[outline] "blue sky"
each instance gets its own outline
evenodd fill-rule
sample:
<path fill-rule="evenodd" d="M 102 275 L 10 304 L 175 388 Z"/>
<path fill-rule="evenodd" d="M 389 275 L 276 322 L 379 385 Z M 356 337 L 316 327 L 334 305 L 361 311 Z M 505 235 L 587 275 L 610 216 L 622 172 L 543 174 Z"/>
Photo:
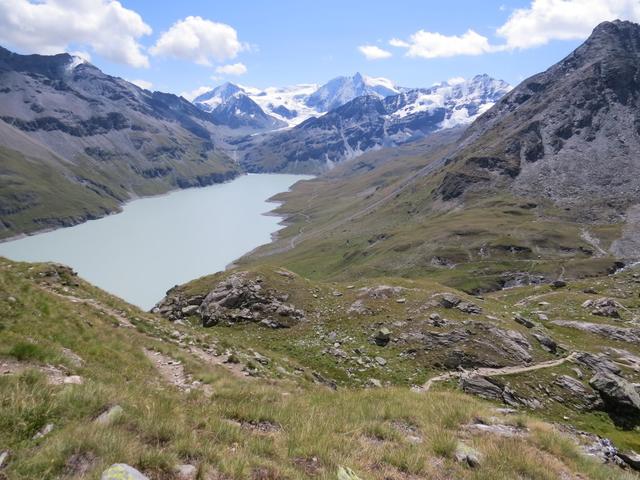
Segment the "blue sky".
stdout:
<path fill-rule="evenodd" d="M 439 1 L 397 0 L 393 2 L 354 0 L 293 1 L 287 0 L 248 0 L 224 1 L 182 0 L 176 3 L 143 0 L 60 0 L 0 0 L 0 43 L 19 52 L 50 53 L 63 50 L 88 54 L 92 62 L 106 72 L 128 79 L 149 82 L 154 89 L 179 93 L 228 81 L 259 87 L 300 83 L 321 83 L 333 77 L 357 72 L 389 78 L 404 86 L 427 86 L 444 79 L 486 73 L 514 84 L 561 59 L 583 41 L 598 22 L 619 17 L 640 21 L 640 0 L 461 0 Z"/>

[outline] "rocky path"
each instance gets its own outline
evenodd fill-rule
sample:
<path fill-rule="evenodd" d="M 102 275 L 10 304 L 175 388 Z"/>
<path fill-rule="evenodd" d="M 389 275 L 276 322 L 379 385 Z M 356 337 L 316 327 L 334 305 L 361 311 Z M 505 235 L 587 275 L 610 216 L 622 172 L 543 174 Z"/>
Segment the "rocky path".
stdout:
<path fill-rule="evenodd" d="M 229 362 L 229 356 L 217 356 L 200 348 L 191 346 L 188 351 L 193 354 L 193 355 L 208 364 L 214 366 L 220 366 L 224 368 L 236 377 L 248 379 L 252 378 L 243 370 L 243 365 Z"/>
<path fill-rule="evenodd" d="M 211 396 L 213 393 L 211 386 L 193 379 L 185 370 L 181 362 L 161 353 L 161 352 L 144 349 L 144 352 L 147 357 L 154 365 L 166 382 L 175 386 L 180 390 L 187 393 L 193 390 L 201 390 L 207 396 Z"/>
<path fill-rule="evenodd" d="M 92 298 L 82 298 L 71 295 L 60 293 L 43 285 L 39 286 L 46 292 L 68 300 L 73 303 L 79 303 L 87 305 L 104 314 L 116 319 L 121 327 L 134 328 L 134 326 L 123 313 L 112 308 Z"/>
<path fill-rule="evenodd" d="M 469 371 L 465 370 L 461 371 L 456 370 L 447 372 L 437 376 L 433 377 L 423 384 L 419 389 L 422 392 L 427 392 L 434 383 L 445 381 L 456 378 L 461 378 L 477 376 L 482 376 L 486 377 L 516 374 L 559 366 L 568 361 L 572 361 L 578 353 L 573 352 L 567 356 L 560 359 L 541 362 L 532 365 L 512 366 L 497 368 L 480 368 Z"/>

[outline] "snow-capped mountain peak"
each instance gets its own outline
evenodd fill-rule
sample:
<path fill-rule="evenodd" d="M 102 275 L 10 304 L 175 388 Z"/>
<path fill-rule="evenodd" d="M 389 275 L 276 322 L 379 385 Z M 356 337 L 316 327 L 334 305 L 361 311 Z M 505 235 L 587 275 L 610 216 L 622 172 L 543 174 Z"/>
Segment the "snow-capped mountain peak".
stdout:
<path fill-rule="evenodd" d="M 338 107 L 360 96 L 367 95 L 377 96 L 379 98 L 384 98 L 391 95 L 397 94 L 398 90 L 390 80 L 383 78 L 368 77 L 357 73 L 352 76 L 347 76 L 337 77 L 331 80 L 322 86 L 307 99 L 306 104 L 320 111 L 326 112 Z"/>

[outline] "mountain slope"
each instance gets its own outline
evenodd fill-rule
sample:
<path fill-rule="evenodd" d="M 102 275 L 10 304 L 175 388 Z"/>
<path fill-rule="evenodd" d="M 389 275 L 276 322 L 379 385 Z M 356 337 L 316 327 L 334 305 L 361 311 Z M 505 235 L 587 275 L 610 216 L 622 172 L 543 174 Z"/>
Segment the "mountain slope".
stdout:
<path fill-rule="evenodd" d="M 215 147 L 216 128 L 209 116 L 185 100 L 173 95 L 143 90 L 124 80 L 106 75 L 93 66 L 66 54 L 52 56 L 18 55 L 2 49 L 0 53 L 0 133 L 3 159 L 0 189 L 2 193 L 2 236 L 71 224 L 116 210 L 121 203 L 134 196 L 161 193 L 170 189 L 210 184 L 233 177 L 238 169 L 226 155 Z M 53 177 L 60 198 L 50 204 L 53 184 L 45 179 L 49 176 Z"/>
<path fill-rule="evenodd" d="M 368 153 L 342 164 L 329 174 L 296 186 L 293 191 L 276 197 L 285 203 L 278 210 L 289 218 L 276 244 L 255 251 L 246 261 L 275 262 L 311 278 L 344 280 L 383 275 L 428 277 L 475 294 L 521 284 L 551 283 L 555 280 L 611 273 L 622 266 L 640 260 L 640 233 L 637 204 L 640 132 L 633 126 L 638 116 L 638 68 L 640 64 L 637 43 L 640 26 L 623 21 L 601 24 L 589 39 L 570 56 L 546 72 L 524 81 L 472 124 L 460 138 L 426 137 L 432 143 L 398 156 L 398 148 Z M 363 172 L 355 177 L 348 172 Z"/>
<path fill-rule="evenodd" d="M 630 480 L 636 477 L 614 466 L 604 466 L 581 453 L 596 438 L 563 433 L 558 427 L 521 414 L 514 416 L 496 409 L 495 405 L 436 385 L 427 392 L 412 392 L 406 385 L 364 389 L 348 384 L 334 390 L 327 387 L 326 371 L 345 367 L 316 353 L 318 335 L 313 336 L 312 355 L 300 356 L 305 347 L 292 344 L 294 358 L 274 340 L 274 350 L 263 347 L 259 338 L 282 336 L 284 332 L 257 326 L 242 339 L 237 328 L 204 329 L 185 323 L 170 323 L 157 315 L 143 312 L 77 278 L 70 269 L 59 265 L 14 263 L 0 258 L 0 434 L 2 438 L 0 476 L 14 480 L 97 479 L 112 464 L 127 463 L 151 480 L 195 478 L 232 480 L 337 478 L 341 468 L 353 469 L 358 478 L 374 480 L 455 476 L 463 480 L 486 478 L 514 478 L 524 473 L 533 480 L 560 478 Z M 269 288 L 289 288 L 293 301 L 309 297 L 309 283 L 299 278 L 289 279 L 275 272 L 261 271 Z M 402 362 L 386 347 L 366 346 L 389 360 L 388 367 L 369 367 L 372 375 L 389 375 Z M 634 437 L 621 432 L 615 440 L 623 449 L 635 448 Z M 286 332 L 298 339 L 314 327 L 307 322 Z M 322 298 L 313 301 L 324 302 L 328 286 L 313 285 Z M 615 432 L 605 420 L 596 424 L 602 433 Z M 470 469 L 467 455 L 475 455 L 480 462 Z M 394 299 L 376 302 L 399 308 Z M 512 438 L 500 435 L 504 431 L 518 433 Z"/>
<path fill-rule="evenodd" d="M 320 172 L 346 159 L 353 158 L 369 150 L 398 145 L 430 134 L 439 130 L 468 124 L 488 109 L 510 89 L 507 83 L 479 74 L 471 80 L 459 82 L 443 83 L 427 89 L 412 89 L 384 98 L 379 95 L 360 96 L 318 118 L 312 118 L 289 130 L 250 138 L 237 142 L 238 148 L 244 152 L 243 165 L 250 171 L 283 171 Z"/>
<path fill-rule="evenodd" d="M 467 190 L 504 185 L 517 195 L 543 196 L 587 219 L 613 217 L 637 202 L 637 193 L 640 189 L 640 92 L 640 27 L 630 22 L 614 21 L 599 25 L 587 41 L 566 58 L 546 71 L 524 81 L 470 128 L 463 140 L 463 147 L 451 158 L 452 168 L 438 189 L 440 196 L 445 199 L 457 198 Z"/>

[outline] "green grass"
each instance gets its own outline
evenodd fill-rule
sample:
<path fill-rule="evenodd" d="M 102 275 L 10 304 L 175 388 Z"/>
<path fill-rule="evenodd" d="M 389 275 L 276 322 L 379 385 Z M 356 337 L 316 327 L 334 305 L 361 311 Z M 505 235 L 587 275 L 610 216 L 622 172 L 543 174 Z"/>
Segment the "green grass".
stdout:
<path fill-rule="evenodd" d="M 338 466 L 350 467 L 365 479 L 451 476 L 463 479 L 488 478 L 512 478 L 521 473 L 532 479 L 545 479 L 562 471 L 581 472 L 587 478 L 624 478 L 622 472 L 576 460 L 570 450 L 549 453 L 559 441 L 543 440 L 534 435 L 520 441 L 519 454 L 503 458 L 491 453 L 502 448 L 500 439 L 489 437 L 471 441 L 487 458 L 480 470 L 471 470 L 454 462 L 451 452 L 463 434 L 460 427 L 474 419 L 494 416 L 491 405 L 457 392 L 437 391 L 427 394 L 414 393 L 404 386 L 378 389 L 339 388 L 337 392 L 308 382 L 303 374 L 277 380 L 265 369 L 262 378 L 243 380 L 231 375 L 222 367 L 208 367 L 179 345 L 169 334 L 177 327 L 195 344 L 221 344 L 222 330 L 203 330 L 177 326 L 139 310 L 77 279 L 66 289 L 76 297 L 91 298 L 121 311 L 137 328 L 116 327 L 117 320 L 99 312 L 90 305 L 70 302 L 43 289 L 40 284 L 59 290 L 61 280 L 54 276 L 40 277 L 40 272 L 51 271 L 51 266 L 22 264 L 1 260 L 0 265 L 0 315 L 6 327 L 0 338 L 0 352 L 15 351 L 28 368 L 20 374 L 0 376 L 0 437 L 12 456 L 2 474 L 11 479 L 78 477 L 78 464 L 86 463 L 87 472 L 82 478 L 98 478 L 105 467 L 116 462 L 129 463 L 154 479 L 170 478 L 174 466 L 183 462 L 197 465 L 202 475 L 213 469 L 231 479 L 260 478 L 300 479 L 305 478 L 335 479 Z M 181 362 L 186 372 L 196 378 L 205 377 L 214 394 L 209 398 L 196 389 L 188 394 L 166 383 L 142 352 L 142 347 L 157 350 Z M 68 373 L 83 376 L 83 385 L 50 385 L 38 365 L 55 357 L 62 359 L 63 349 L 69 349 L 82 358 L 83 364 L 64 363 Z M 257 350 L 250 336 L 241 344 L 230 337 L 225 341 L 244 363 L 252 355 L 248 345 Z M 94 419 L 112 405 L 121 405 L 124 413 L 111 425 L 95 425 Z M 395 425 L 409 425 L 423 440 L 423 444 L 413 444 Z M 285 364 L 285 359 L 265 347 L 261 352 L 272 359 L 270 365 Z M 33 439 L 34 434 L 51 422 L 55 429 L 42 439 Z M 276 429 L 264 432 L 252 428 L 260 422 L 268 422 Z M 311 295 L 306 288 L 296 295 Z"/>

